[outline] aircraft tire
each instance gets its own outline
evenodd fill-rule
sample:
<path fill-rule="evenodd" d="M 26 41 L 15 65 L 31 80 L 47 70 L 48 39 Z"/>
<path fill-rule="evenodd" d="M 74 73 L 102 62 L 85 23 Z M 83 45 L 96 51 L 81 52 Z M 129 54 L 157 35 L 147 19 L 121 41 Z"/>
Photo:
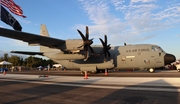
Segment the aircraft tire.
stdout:
<path fill-rule="evenodd" d="M 105 69 L 100 72 L 105 73 Z"/>
<path fill-rule="evenodd" d="M 100 73 L 100 70 L 97 69 L 96 73 Z"/>
<path fill-rule="evenodd" d="M 180 69 L 177 69 L 178 72 L 180 72 Z"/>
<path fill-rule="evenodd" d="M 103 70 L 101 70 L 97 69 L 96 73 L 102 73 L 103 71 Z M 104 71 L 105 72 L 105 69 Z"/>
<path fill-rule="evenodd" d="M 150 73 L 154 73 L 155 71 L 155 69 L 151 68 L 149 70 Z"/>

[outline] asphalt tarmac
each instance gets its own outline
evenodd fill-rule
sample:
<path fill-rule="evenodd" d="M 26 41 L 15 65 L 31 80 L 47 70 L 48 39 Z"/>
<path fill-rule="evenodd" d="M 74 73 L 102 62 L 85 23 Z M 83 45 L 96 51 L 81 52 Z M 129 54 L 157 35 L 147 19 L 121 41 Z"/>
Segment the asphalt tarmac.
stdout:
<path fill-rule="evenodd" d="M 135 90 L 127 90 L 128 86 L 124 88 L 121 89 L 103 88 L 84 87 L 78 86 L 65 86 L 50 84 L 37 83 L 21 82 L 1 79 L 0 82 L 0 104 L 33 104 L 69 104 L 180 104 L 180 93 L 175 91 L 171 92 L 172 91 L 167 91 Z M 8 74 L 33 75 L 37 75 L 37 79 L 39 75 L 58 76 L 76 76 L 80 77 L 82 76 L 82 81 L 87 81 L 91 79 L 91 77 L 96 78 L 97 76 L 104 77 L 114 77 L 114 80 L 116 80 L 115 76 L 116 77 L 121 77 L 123 78 L 124 76 L 130 78 L 142 77 L 142 79 L 144 79 L 148 77 L 169 78 L 180 78 L 180 73 L 179 73 L 174 70 L 158 71 L 155 73 L 150 73 L 146 71 L 133 71 L 135 72 L 127 71 L 121 71 L 115 72 L 113 71 L 108 73 L 108 76 L 105 76 L 104 73 L 92 74 L 88 75 L 89 79 L 83 79 L 84 75 L 82 75 L 81 75 L 79 71 L 69 71 L 67 70 L 66 72 L 62 71 L 41 71 L 35 70 L 37 71 L 21 71 L 7 72 L 5 76 L 1 73 L 0 72 L 2 78 L 8 76 Z M 172 85 L 172 89 L 178 90 L 180 88 L 173 88 L 173 86 Z M 33 81 L 32 79 L 31 82 Z"/>
<path fill-rule="evenodd" d="M 95 88 L 75 87 L 71 86 L 67 86 L 49 85 L 39 84 L 23 83 L 7 81 L 0 81 L 0 103 L 3 104 L 180 104 L 180 94 L 175 92 L 167 92 L 149 91 L 145 91 L 125 90 L 122 89 L 120 90 L 113 89 Z"/>

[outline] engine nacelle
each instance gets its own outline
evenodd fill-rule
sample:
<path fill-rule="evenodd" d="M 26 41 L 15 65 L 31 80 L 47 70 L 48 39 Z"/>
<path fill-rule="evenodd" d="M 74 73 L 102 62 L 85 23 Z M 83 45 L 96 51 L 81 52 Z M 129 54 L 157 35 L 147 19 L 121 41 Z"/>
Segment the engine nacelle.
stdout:
<path fill-rule="evenodd" d="M 79 48 L 77 48 L 81 46 L 85 43 L 82 42 L 84 41 L 80 39 L 73 39 L 69 40 L 66 40 L 66 50 L 73 52 L 74 51 L 83 50 L 83 47 Z"/>

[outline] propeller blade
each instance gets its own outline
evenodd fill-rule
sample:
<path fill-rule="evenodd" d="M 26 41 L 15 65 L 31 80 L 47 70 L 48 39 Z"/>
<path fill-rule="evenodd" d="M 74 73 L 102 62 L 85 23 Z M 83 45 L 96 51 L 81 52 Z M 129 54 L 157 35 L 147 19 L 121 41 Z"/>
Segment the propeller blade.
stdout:
<path fill-rule="evenodd" d="M 107 51 L 108 55 L 108 57 L 111 57 L 111 55 L 109 51 Z"/>
<path fill-rule="evenodd" d="M 105 54 L 104 56 L 106 59 L 107 55 L 107 52 L 103 53 Z"/>
<path fill-rule="evenodd" d="M 111 55 L 109 51 L 111 48 L 109 43 L 107 46 L 107 36 L 105 34 L 104 38 L 104 42 L 101 38 L 99 38 L 103 46 L 103 50 L 99 53 L 101 54 L 99 55 L 104 54 L 104 62 L 108 59 L 106 58 L 111 56 Z"/>
<path fill-rule="evenodd" d="M 88 46 L 86 44 L 84 47 L 85 52 L 86 51 L 88 51 Z"/>
<path fill-rule="evenodd" d="M 89 53 L 88 55 L 89 51 L 90 50 L 93 55 L 94 53 L 94 52 L 91 46 L 89 46 L 93 43 L 92 39 L 93 41 L 93 38 L 89 40 L 89 30 L 87 25 L 86 27 L 86 33 L 84 37 L 84 35 L 81 31 L 77 29 L 78 32 L 82 38 L 83 42 L 83 45 L 78 47 L 79 48 L 83 47 L 84 45 L 84 52 L 85 50 L 84 56 L 85 56 L 84 60 L 85 62 L 88 58 Z"/>
<path fill-rule="evenodd" d="M 85 62 L 88 58 L 88 51 L 85 51 L 85 55 L 83 56 L 85 56 L 84 60 Z"/>
<path fill-rule="evenodd" d="M 104 58 L 104 62 L 106 62 L 107 58 L 105 56 Z"/>
<path fill-rule="evenodd" d="M 110 50 L 111 49 L 110 44 L 107 46 L 109 48 L 106 50 Z"/>
<path fill-rule="evenodd" d="M 80 30 L 77 30 L 80 35 L 84 41 L 87 40 L 86 38 Z"/>
<path fill-rule="evenodd" d="M 91 46 L 89 46 L 89 50 L 90 49 L 92 54 L 94 54 L 94 52 Z"/>
<path fill-rule="evenodd" d="M 87 25 L 86 27 L 86 38 L 88 41 L 89 37 L 89 30 Z"/>
<path fill-rule="evenodd" d="M 104 41 L 100 38 L 99 38 L 104 48 L 105 44 Z"/>
<path fill-rule="evenodd" d="M 89 40 L 91 40 L 91 41 L 95 38 L 93 38 Z"/>
<path fill-rule="evenodd" d="M 84 46 L 85 45 L 82 45 L 77 48 L 80 48 Z"/>
<path fill-rule="evenodd" d="M 106 35 L 104 36 L 105 40 L 105 44 L 107 47 L 107 36 Z"/>

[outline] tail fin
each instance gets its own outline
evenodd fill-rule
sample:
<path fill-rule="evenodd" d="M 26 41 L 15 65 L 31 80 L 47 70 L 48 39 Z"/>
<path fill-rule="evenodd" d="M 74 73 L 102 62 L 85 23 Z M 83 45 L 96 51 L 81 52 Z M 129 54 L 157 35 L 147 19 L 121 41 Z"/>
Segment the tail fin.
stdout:
<path fill-rule="evenodd" d="M 45 24 L 41 24 L 40 34 L 41 36 L 45 36 L 50 37 L 47 29 Z M 40 46 L 40 52 L 52 52 L 56 51 L 56 52 L 61 50 L 51 48 L 44 46 Z"/>
<path fill-rule="evenodd" d="M 49 34 L 45 24 L 41 24 L 41 28 L 40 33 L 42 36 L 46 36 L 49 37 Z"/>

